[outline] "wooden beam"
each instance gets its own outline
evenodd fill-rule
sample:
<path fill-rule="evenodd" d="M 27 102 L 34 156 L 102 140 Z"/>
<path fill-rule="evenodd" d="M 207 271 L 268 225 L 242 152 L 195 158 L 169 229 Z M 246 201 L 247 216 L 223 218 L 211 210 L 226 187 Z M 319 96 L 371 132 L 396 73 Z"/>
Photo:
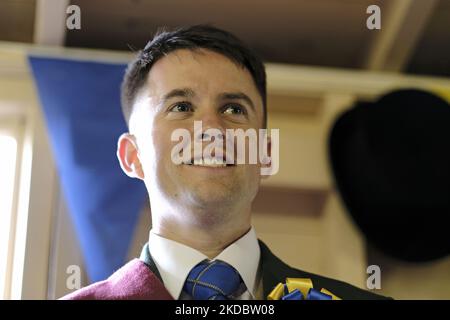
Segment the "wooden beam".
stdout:
<path fill-rule="evenodd" d="M 67 17 L 66 10 L 70 0 L 37 0 L 34 35 L 34 43 L 44 45 L 62 46 L 64 45 L 66 30 L 66 19 Z"/>
<path fill-rule="evenodd" d="M 440 89 L 446 92 L 450 91 L 450 79 L 442 77 L 420 76 L 371 71 L 318 67 L 284 64 L 266 63 L 268 94 L 275 95 L 301 97 L 320 97 L 324 94 L 333 93 L 354 95 L 358 98 L 370 98 L 396 88 L 413 87 L 426 89 Z M 14 55 L 25 56 L 29 55 L 101 62 L 114 63 L 128 63 L 132 58 L 134 54 L 129 52 L 92 49 L 81 49 L 61 47 L 52 47 L 40 45 L 33 45 L 0 41 L 0 77 L 13 77 L 19 80 L 29 78 L 29 71 L 26 62 L 14 63 L 14 68 L 5 68 L 15 61 Z"/>
<path fill-rule="evenodd" d="M 381 70 L 399 72 L 403 71 L 424 31 L 428 21 L 431 16 L 438 1 L 436 0 L 398 0 L 390 2 L 387 12 L 381 11 L 381 30 L 377 30 L 371 31 L 378 34 L 376 34 L 372 43 L 369 47 L 368 55 L 364 64 L 364 67 L 370 70 Z"/>

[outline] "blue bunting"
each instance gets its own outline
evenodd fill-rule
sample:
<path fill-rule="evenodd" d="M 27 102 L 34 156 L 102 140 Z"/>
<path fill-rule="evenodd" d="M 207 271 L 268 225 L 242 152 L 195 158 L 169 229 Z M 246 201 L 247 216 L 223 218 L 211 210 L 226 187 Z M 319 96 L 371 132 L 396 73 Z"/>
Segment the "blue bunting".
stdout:
<path fill-rule="evenodd" d="M 129 178 L 123 174 L 116 158 L 117 138 L 127 129 L 120 110 L 120 86 L 126 65 L 122 64 L 110 64 L 38 57 L 29 57 L 30 63 L 43 110 L 64 196 L 71 214 L 83 253 L 89 278 L 92 282 L 105 279 L 125 262 L 135 226 L 146 196 L 146 191 L 143 183 Z"/>

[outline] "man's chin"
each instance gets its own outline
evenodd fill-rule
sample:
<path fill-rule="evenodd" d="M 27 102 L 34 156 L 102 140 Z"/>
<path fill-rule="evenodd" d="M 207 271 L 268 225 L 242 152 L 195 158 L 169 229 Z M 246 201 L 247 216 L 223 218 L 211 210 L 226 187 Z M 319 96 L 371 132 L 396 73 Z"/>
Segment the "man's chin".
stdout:
<path fill-rule="evenodd" d="M 199 206 L 204 207 L 211 207 L 213 208 L 219 206 L 224 206 L 234 201 L 237 196 L 227 188 L 215 188 L 212 186 L 205 185 L 190 192 L 190 197 L 193 203 Z"/>

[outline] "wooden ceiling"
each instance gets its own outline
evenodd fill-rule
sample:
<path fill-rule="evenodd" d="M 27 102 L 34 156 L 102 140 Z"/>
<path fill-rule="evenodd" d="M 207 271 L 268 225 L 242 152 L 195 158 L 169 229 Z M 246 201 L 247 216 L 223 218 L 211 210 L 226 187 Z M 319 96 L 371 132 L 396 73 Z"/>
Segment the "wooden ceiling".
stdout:
<path fill-rule="evenodd" d="M 441 0 L 435 7 L 432 17 L 428 21 L 423 34 L 420 39 L 419 43 L 413 52 L 407 68 L 407 72 L 421 74 L 426 74 L 446 76 L 450 76 L 450 0 Z"/>
<path fill-rule="evenodd" d="M 238 0 L 218 1 L 203 0 L 189 1 L 182 0 L 124 1 L 112 1 L 107 15 L 102 5 L 103 1 L 77 0 L 72 2 L 88 9 L 83 18 L 84 29 L 80 32 L 72 31 L 68 33 L 66 40 L 67 46 L 84 46 L 127 50 L 129 45 L 136 48 L 143 47 L 158 27 L 164 25 L 170 27 L 203 23 L 210 23 L 235 33 L 253 48 L 267 61 L 343 67 L 353 67 L 357 65 L 372 36 L 365 26 L 365 10 L 370 3 L 379 3 L 379 1 L 369 0 L 355 1 L 329 0 L 314 1 L 284 0 L 270 1 L 250 0 L 242 1 Z"/>
<path fill-rule="evenodd" d="M 275 1 L 241 0 L 214 1 L 206 0 L 41 0 L 0 0 L 0 40 L 26 42 L 33 42 L 33 27 L 39 19 L 47 21 L 52 17 L 42 15 L 37 8 L 39 4 L 48 6 L 53 2 L 78 5 L 81 9 L 81 30 L 65 30 L 64 26 L 58 27 L 62 33 L 62 45 L 73 47 L 113 49 L 127 51 L 142 48 L 160 26 L 174 27 L 202 23 L 209 23 L 235 33 L 261 55 L 265 61 L 330 67 L 396 71 L 427 75 L 450 76 L 450 0 L 279 0 Z M 366 25 L 366 8 L 372 4 L 380 5 L 382 16 L 382 30 L 367 30 Z"/>
<path fill-rule="evenodd" d="M 34 0 L 0 0 L 0 41 L 33 42 L 33 35 L 36 4 Z"/>

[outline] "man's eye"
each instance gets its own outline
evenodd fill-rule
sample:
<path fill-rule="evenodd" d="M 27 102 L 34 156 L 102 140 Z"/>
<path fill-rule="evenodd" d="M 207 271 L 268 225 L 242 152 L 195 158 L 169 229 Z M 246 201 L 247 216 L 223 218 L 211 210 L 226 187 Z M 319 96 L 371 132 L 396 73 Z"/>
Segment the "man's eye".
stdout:
<path fill-rule="evenodd" d="M 242 106 L 235 104 L 231 104 L 226 107 L 224 111 L 225 114 L 236 114 L 234 115 L 246 114 L 245 110 Z"/>
<path fill-rule="evenodd" d="M 192 107 L 189 103 L 183 102 L 179 103 L 178 103 L 172 107 L 171 107 L 169 111 L 174 112 L 190 112 L 192 111 Z"/>

